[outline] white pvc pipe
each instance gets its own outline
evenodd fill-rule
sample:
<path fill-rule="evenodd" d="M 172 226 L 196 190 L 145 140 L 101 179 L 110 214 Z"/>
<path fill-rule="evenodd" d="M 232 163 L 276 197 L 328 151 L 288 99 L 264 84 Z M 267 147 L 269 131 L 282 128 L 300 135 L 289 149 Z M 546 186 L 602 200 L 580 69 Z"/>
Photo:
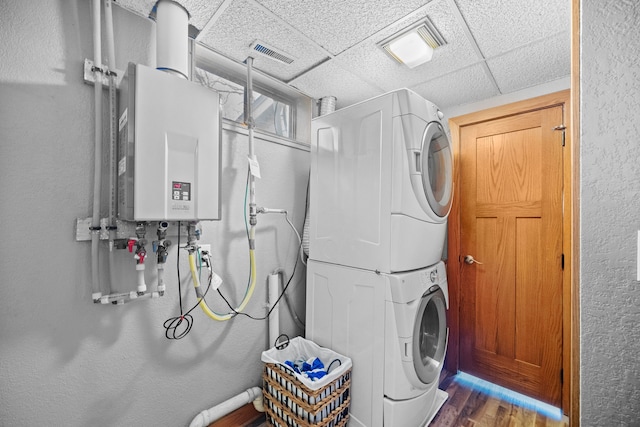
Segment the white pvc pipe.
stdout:
<path fill-rule="evenodd" d="M 196 416 L 191 422 L 189 427 L 204 427 L 228 414 L 253 401 L 257 409 L 262 402 L 257 403 L 256 401 L 262 399 L 262 390 L 258 387 L 253 387 L 240 394 L 233 397 L 213 407 L 203 411 Z"/>
<path fill-rule="evenodd" d="M 109 248 L 108 257 L 109 277 L 113 282 L 115 264 L 114 241 L 116 239 L 115 222 L 115 198 L 114 196 L 116 183 L 115 162 L 116 157 L 117 129 L 117 118 L 111 112 L 117 107 L 113 105 L 116 90 L 115 85 L 117 78 L 112 75 L 109 78 L 109 125 L 110 129 L 109 160 L 109 188 L 108 192 L 110 201 L 109 204 L 107 225 L 110 227 L 109 232 Z M 105 29 L 107 49 L 108 67 L 110 71 L 115 72 L 116 68 L 115 55 L 114 26 L 113 28 L 112 0 L 104 0 Z"/>
<path fill-rule="evenodd" d="M 137 292 L 133 292 L 114 293 L 107 295 L 101 296 L 101 304 L 111 304 L 115 303 L 119 305 L 124 304 L 129 301 L 138 300 L 158 298 L 161 296 L 158 292 L 146 292 L 140 296 Z"/>
<path fill-rule="evenodd" d="M 100 209 L 102 153 L 102 148 L 101 144 L 102 136 L 102 75 L 100 70 L 102 66 L 101 37 L 101 27 L 100 0 L 93 0 L 93 42 L 95 74 L 94 92 L 95 106 L 94 160 L 94 177 L 92 213 L 91 253 L 92 286 L 94 301 L 97 294 L 100 293 L 100 287 L 98 267 L 98 254 L 99 234 L 96 228 L 100 227 Z"/>
<path fill-rule="evenodd" d="M 137 291 L 143 293 L 141 292 L 146 292 L 147 288 L 145 280 L 145 263 L 141 263 L 136 265 L 137 275 Z"/>
<path fill-rule="evenodd" d="M 104 4 L 105 6 L 105 28 L 107 45 L 108 63 L 109 69 L 112 71 L 116 71 L 115 52 L 114 31 L 113 26 L 112 3 L 112 0 L 105 0 Z"/>
<path fill-rule="evenodd" d="M 157 291 L 162 295 L 164 294 L 166 287 L 164 281 L 164 267 L 165 267 L 164 263 L 158 263 L 157 266 L 157 276 L 158 280 L 157 285 Z"/>
<path fill-rule="evenodd" d="M 188 79 L 188 66 L 189 62 L 188 45 L 188 26 L 189 14 L 181 5 L 173 1 L 167 0 L 160 0 L 157 5 L 156 26 L 156 65 L 157 69 L 174 73 Z"/>
<path fill-rule="evenodd" d="M 268 276 L 267 284 L 268 290 L 268 298 L 269 308 L 272 310 L 268 321 L 269 330 L 268 337 L 269 340 L 268 345 L 269 348 L 273 346 L 279 335 L 279 310 L 278 306 L 273 307 L 275 305 L 279 295 L 280 273 L 274 272 Z"/>

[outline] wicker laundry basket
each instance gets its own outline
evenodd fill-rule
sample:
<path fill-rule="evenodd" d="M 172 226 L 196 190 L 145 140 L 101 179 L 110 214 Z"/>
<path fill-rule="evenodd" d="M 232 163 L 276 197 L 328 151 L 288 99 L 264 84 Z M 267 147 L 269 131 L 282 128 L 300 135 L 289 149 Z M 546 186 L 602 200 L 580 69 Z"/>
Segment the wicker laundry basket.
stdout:
<path fill-rule="evenodd" d="M 273 348 L 264 352 L 261 359 L 265 364 L 263 374 L 263 388 L 267 425 L 279 427 L 345 427 L 349 418 L 351 372 L 352 364 L 351 359 L 300 337 L 290 340 L 289 345 L 283 349 Z M 329 368 L 327 375 L 315 382 L 294 372 L 291 368 L 283 363 L 287 360 L 307 359 L 311 357 L 319 357 Z"/>

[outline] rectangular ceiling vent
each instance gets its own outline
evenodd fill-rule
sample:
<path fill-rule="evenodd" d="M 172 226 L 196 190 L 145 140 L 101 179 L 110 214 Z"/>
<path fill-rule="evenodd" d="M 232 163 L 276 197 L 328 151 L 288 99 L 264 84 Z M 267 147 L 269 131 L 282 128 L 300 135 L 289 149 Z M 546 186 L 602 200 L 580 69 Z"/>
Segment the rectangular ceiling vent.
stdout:
<path fill-rule="evenodd" d="M 442 36 L 432 23 L 428 17 L 423 23 L 423 24 L 418 27 L 417 31 L 420 36 L 434 49 L 435 49 L 446 44 L 446 42 Z"/>
<path fill-rule="evenodd" d="M 295 60 L 291 56 L 263 42 L 259 41 L 255 41 L 250 46 L 251 50 L 276 61 L 287 64 L 291 64 Z"/>

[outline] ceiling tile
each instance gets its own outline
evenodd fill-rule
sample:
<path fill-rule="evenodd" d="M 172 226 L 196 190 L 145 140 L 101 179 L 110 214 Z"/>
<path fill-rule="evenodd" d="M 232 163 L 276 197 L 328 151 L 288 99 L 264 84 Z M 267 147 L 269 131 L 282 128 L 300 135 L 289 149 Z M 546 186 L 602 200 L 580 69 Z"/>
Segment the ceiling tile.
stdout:
<path fill-rule="evenodd" d="M 202 30 L 209 20 L 220 6 L 224 0 L 183 0 L 179 2 L 188 10 L 190 17 L 189 23 L 200 30 Z"/>
<path fill-rule="evenodd" d="M 189 23 L 199 29 L 203 28 L 211 17 L 220 6 L 224 0 L 175 0 L 180 4 L 188 11 L 190 16 Z M 154 7 L 158 0 L 117 0 L 117 4 L 122 6 L 145 17 L 149 17 Z"/>
<path fill-rule="evenodd" d="M 331 61 L 327 61 L 318 67 L 307 73 L 293 80 L 290 84 L 312 97 L 318 99 L 328 95 L 337 97 L 336 108 L 342 108 L 384 93 L 384 91 L 365 81 L 353 74 L 339 67 Z"/>
<path fill-rule="evenodd" d="M 282 0 L 256 0 L 312 39 L 325 49 L 335 55 L 356 44 L 376 32 L 412 12 L 421 6 L 429 2 L 429 0 L 360 0 L 356 1 L 330 0 L 319 1 L 313 0 L 303 0 L 283 2 Z"/>
<path fill-rule="evenodd" d="M 342 67 L 388 91 L 403 87 L 413 86 L 472 64 L 479 59 L 459 23 L 451 11 L 449 4 L 446 0 L 435 0 L 427 5 L 420 14 L 399 22 L 378 33 L 372 38 L 351 48 L 337 56 L 334 60 Z M 377 43 L 413 24 L 422 22 L 427 16 L 448 43 L 435 50 L 431 61 L 412 69 L 398 63 L 389 56 Z"/>
<path fill-rule="evenodd" d="M 474 65 L 409 88 L 434 103 L 441 109 L 477 101 L 499 95 L 499 93 L 485 72 L 481 63 Z"/>
<path fill-rule="evenodd" d="M 117 0 L 116 4 L 118 4 L 123 7 L 140 15 L 148 18 L 152 10 L 157 1 L 158 0 Z"/>
<path fill-rule="evenodd" d="M 536 40 L 550 36 L 570 27 L 570 0 L 539 0 L 533 1 L 511 0 L 494 0 L 488 1 L 466 0 L 455 0 L 477 43 L 485 58 L 489 58 Z"/>
<path fill-rule="evenodd" d="M 538 42 L 516 49 L 505 54 L 488 60 L 487 63 L 502 93 L 507 93 L 528 87 L 544 83 L 570 75 L 570 32 L 566 31 Z"/>
<path fill-rule="evenodd" d="M 327 58 L 321 49 L 294 30 L 284 22 L 277 19 L 251 1 L 247 0 L 239 0 L 232 3 L 218 19 L 219 25 L 214 25 L 205 33 L 200 35 L 200 41 L 204 44 L 230 58 L 240 62 L 244 61 L 249 54 L 249 47 L 254 41 L 258 40 L 282 51 L 296 60 L 289 65 L 258 55 L 254 55 L 254 66 L 258 69 L 283 81 L 289 80 Z"/>
<path fill-rule="evenodd" d="M 321 2 L 310 0 L 283 1 L 278 0 L 178 0 L 191 13 L 190 25 L 202 30 L 222 5 L 226 7 L 211 26 L 198 37 L 203 44 L 238 62 L 244 61 L 248 55 L 250 43 L 259 40 L 296 59 L 292 64 L 286 65 L 256 54 L 254 64 L 256 68 L 315 97 L 333 95 L 338 98 L 338 107 L 343 107 L 400 87 L 412 88 L 442 107 L 463 105 L 499 95 L 498 89 L 485 72 L 486 66 L 490 69 L 502 94 L 556 80 L 569 75 L 569 36 L 570 2 L 566 0 L 538 0 L 524 3 L 520 0 L 494 0 L 487 2 L 468 0 L 352 0 L 325 0 Z M 446 45 L 435 50 L 432 61 L 412 69 L 396 64 L 376 43 L 425 18 L 429 18 L 447 41 Z M 117 0 L 117 4 L 147 18 L 157 0 Z M 486 61 L 481 63 L 473 45 L 453 6 L 459 8 Z"/>

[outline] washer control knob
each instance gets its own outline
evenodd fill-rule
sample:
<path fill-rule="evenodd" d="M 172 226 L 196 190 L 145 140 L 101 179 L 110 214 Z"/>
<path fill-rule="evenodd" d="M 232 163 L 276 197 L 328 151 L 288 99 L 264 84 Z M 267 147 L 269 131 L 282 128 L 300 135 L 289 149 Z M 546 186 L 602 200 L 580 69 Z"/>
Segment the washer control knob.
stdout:
<path fill-rule="evenodd" d="M 430 280 L 433 284 L 434 283 L 438 280 L 438 275 L 436 270 L 432 270 L 430 274 Z"/>
<path fill-rule="evenodd" d="M 444 113 L 442 111 L 438 110 L 437 113 L 437 117 L 438 115 L 439 119 L 443 119 L 444 117 Z"/>

